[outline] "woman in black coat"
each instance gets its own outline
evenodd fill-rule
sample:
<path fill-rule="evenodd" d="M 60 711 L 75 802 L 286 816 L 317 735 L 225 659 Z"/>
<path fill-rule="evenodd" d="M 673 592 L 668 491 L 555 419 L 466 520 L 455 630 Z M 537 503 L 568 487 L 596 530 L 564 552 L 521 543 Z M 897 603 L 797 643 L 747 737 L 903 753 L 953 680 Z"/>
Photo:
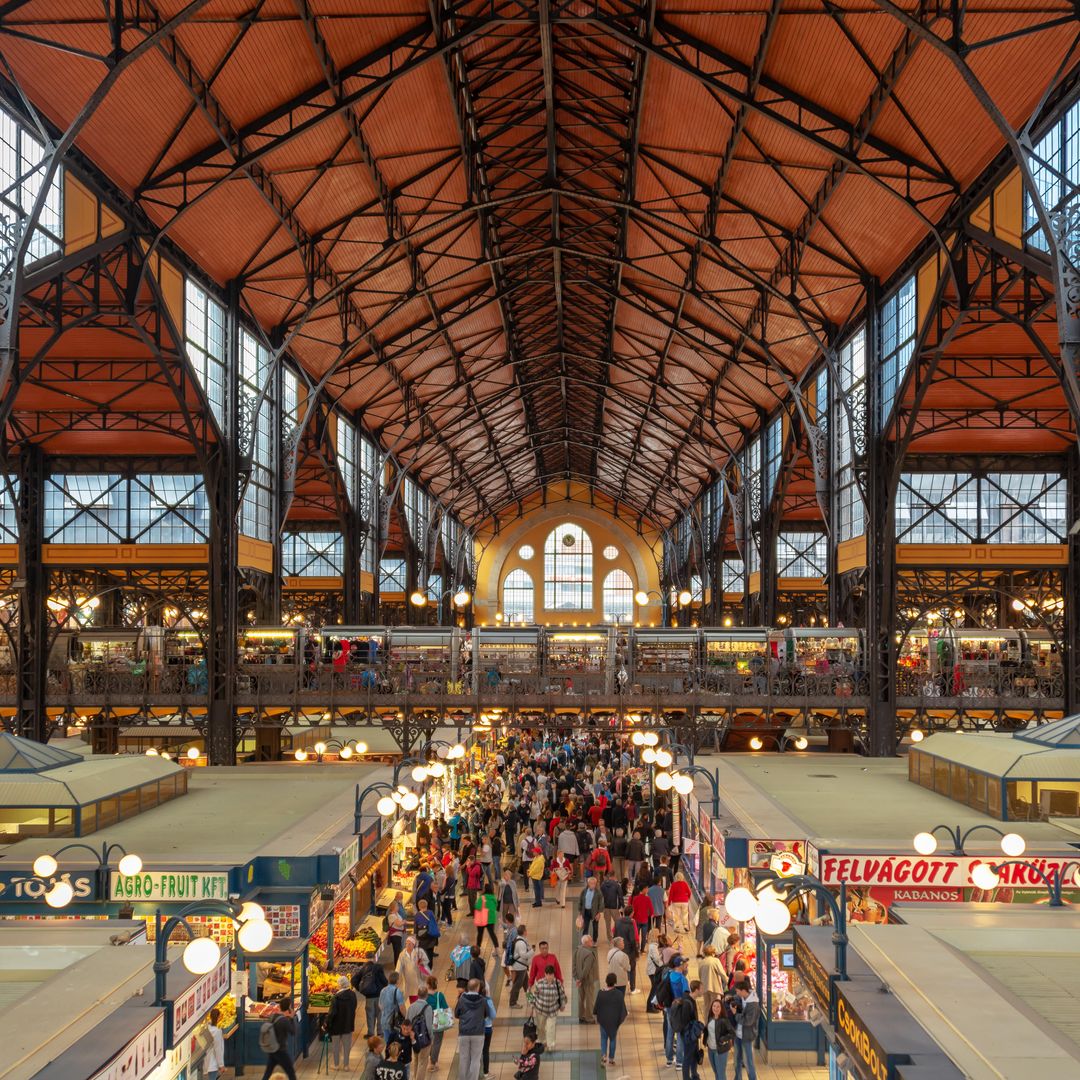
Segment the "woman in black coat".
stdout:
<path fill-rule="evenodd" d="M 339 987 L 331 1000 L 330 1009 L 327 1015 L 327 1032 L 331 1037 L 334 1069 L 339 1067 L 339 1058 L 343 1053 L 345 1070 L 349 1069 L 350 1058 L 358 999 L 356 992 L 352 989 L 349 979 L 344 975 L 339 977 Z"/>
<path fill-rule="evenodd" d="M 616 987 L 616 975 L 610 971 L 606 978 L 606 988 L 597 994 L 594 1012 L 600 1032 L 602 1063 L 614 1065 L 615 1061 L 616 1038 L 618 1030 L 628 1015 L 623 992 Z"/>

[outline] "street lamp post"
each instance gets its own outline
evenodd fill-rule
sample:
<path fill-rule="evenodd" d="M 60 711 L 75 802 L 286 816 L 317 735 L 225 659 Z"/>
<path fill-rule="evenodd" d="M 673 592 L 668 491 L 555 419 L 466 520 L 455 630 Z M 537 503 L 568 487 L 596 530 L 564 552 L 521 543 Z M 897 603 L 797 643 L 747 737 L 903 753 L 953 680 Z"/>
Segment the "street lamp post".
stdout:
<path fill-rule="evenodd" d="M 116 870 L 125 878 L 141 873 L 143 863 L 139 855 L 129 854 L 120 843 L 103 843 L 100 850 L 86 843 L 71 843 L 62 847 L 54 854 L 44 854 L 37 857 L 33 864 L 34 875 L 41 878 L 52 878 L 59 868 L 58 857 L 68 851 L 81 850 L 88 852 L 97 859 L 97 865 L 94 869 L 96 900 L 107 899 L 109 861 L 114 851 L 121 854 Z M 55 908 L 66 907 L 74 897 L 74 890 L 68 881 L 58 880 L 45 895 L 46 904 Z"/>
<path fill-rule="evenodd" d="M 812 894 L 822 900 L 829 909 L 833 920 L 832 941 L 834 945 L 836 974 L 837 981 L 847 981 L 846 883 L 840 883 L 838 897 L 819 879 L 810 875 L 783 877 L 774 874 L 762 881 L 753 892 L 745 888 L 732 889 L 725 901 L 725 908 L 730 916 L 738 922 L 755 921 L 759 930 L 768 935 L 778 935 L 786 931 L 790 924 L 790 913 L 786 903 L 800 894 Z"/>
<path fill-rule="evenodd" d="M 967 839 L 973 834 L 980 831 L 988 831 L 1000 837 L 1002 853 L 1010 857 L 1018 857 L 1024 853 L 1026 845 L 1024 839 L 1017 833 L 1007 833 L 990 824 L 977 824 L 963 831 L 961 826 L 952 827 L 942 824 L 927 831 L 918 833 L 913 840 L 913 846 L 918 853 L 925 856 L 933 855 L 938 847 L 937 834 L 943 830 L 953 842 L 953 856 L 962 856 L 966 853 L 964 849 Z"/>
<path fill-rule="evenodd" d="M 415 810 L 419 804 L 419 799 L 414 792 L 401 790 L 384 781 L 375 781 L 361 791 L 359 784 L 356 785 L 354 812 L 354 834 L 359 835 L 362 830 L 362 804 L 369 794 L 377 792 L 384 792 L 375 805 L 380 819 L 394 815 L 399 807 L 407 812 Z"/>
<path fill-rule="evenodd" d="M 972 881 L 980 888 L 988 890 L 997 886 L 1000 881 L 999 877 L 1001 870 L 1008 866 L 1017 865 L 1024 866 L 1036 875 L 1047 889 L 1049 897 L 1048 906 L 1058 908 L 1063 907 L 1062 892 L 1066 872 L 1073 868 L 1080 869 L 1080 861 L 1071 860 L 1058 867 L 1053 868 L 1049 874 L 1033 862 L 1019 859 L 1013 859 L 994 864 L 980 864 L 972 870 Z M 1073 874 L 1073 885 L 1078 885 L 1078 874 Z"/>
<path fill-rule="evenodd" d="M 183 953 L 183 964 L 194 974 L 203 975 L 214 969 L 221 957 L 220 947 L 212 938 L 197 937 L 187 920 L 188 916 L 200 914 L 228 916 L 240 924 L 236 934 L 238 968 L 243 966 L 242 953 L 260 953 L 267 948 L 273 937 L 272 930 L 259 905 L 217 900 L 203 900 L 188 905 L 165 921 L 160 910 L 156 911 L 155 961 L 153 967 L 155 975 L 155 1006 L 162 1006 L 167 994 L 167 976 L 171 966 L 167 953 L 169 939 L 176 926 L 183 925 L 191 938 Z"/>
<path fill-rule="evenodd" d="M 662 790 L 666 790 L 671 787 L 675 787 L 678 792 L 680 789 L 679 778 L 701 776 L 706 778 L 709 782 L 712 794 L 712 817 L 717 819 L 720 815 L 719 806 L 719 785 L 718 770 L 714 773 L 703 767 L 692 764 L 669 774 L 659 774 L 656 778 L 656 786 Z M 661 785 L 661 776 L 667 776 L 672 780 L 670 784 Z M 686 791 L 680 791 L 681 794 L 686 794 L 693 789 L 693 783 L 691 779 L 691 787 Z"/>

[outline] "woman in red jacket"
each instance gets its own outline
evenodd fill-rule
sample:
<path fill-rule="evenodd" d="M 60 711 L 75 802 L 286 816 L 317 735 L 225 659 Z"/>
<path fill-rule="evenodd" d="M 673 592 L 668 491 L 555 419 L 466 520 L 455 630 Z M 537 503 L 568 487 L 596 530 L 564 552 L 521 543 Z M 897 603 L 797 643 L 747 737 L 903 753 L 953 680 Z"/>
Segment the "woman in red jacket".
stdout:
<path fill-rule="evenodd" d="M 677 933 L 690 933 L 690 906 L 691 890 L 683 874 L 679 872 L 668 889 L 667 905 L 672 927 Z"/>

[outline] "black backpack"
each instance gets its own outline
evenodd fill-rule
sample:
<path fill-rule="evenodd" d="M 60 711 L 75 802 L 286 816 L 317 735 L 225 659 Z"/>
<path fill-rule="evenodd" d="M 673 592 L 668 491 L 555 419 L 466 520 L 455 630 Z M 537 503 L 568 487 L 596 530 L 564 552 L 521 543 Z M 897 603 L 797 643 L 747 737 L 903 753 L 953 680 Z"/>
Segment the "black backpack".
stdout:
<path fill-rule="evenodd" d="M 413 1032 L 413 1043 L 414 1049 L 419 1050 L 431 1045 L 432 1037 L 426 1021 L 423 1016 L 427 1010 L 423 1010 L 419 1014 L 415 1016 L 412 1022 Z"/>
<path fill-rule="evenodd" d="M 655 1003 L 661 1008 L 667 1008 L 674 1002 L 674 995 L 670 977 L 671 973 L 670 967 L 666 966 L 661 969 L 661 973 L 654 999 Z"/>

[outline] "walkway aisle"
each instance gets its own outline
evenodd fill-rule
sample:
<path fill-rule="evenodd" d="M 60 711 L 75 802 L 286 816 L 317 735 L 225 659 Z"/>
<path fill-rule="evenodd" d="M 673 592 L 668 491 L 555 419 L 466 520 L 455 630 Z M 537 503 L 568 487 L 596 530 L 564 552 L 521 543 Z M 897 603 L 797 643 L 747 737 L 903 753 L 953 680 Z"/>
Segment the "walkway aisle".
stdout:
<path fill-rule="evenodd" d="M 549 900 L 541 910 L 525 905 L 523 919 L 533 946 L 546 939 L 560 962 L 571 1004 L 559 1018 L 555 1051 L 545 1054 L 539 1080 L 680 1080 L 681 1072 L 664 1067 L 661 1017 L 646 1013 L 646 989 L 648 985 L 643 958 L 638 964 L 638 983 L 641 993 L 627 996 L 629 1016 L 620 1031 L 616 1056 L 617 1066 L 604 1068 L 600 1064 L 598 1027 L 578 1023 L 579 1007 L 572 976 L 572 953 L 580 934 L 575 925 L 578 888 L 571 889 L 564 912 Z M 522 1004 L 514 1010 L 509 1007 L 509 992 L 498 963 L 492 964 L 489 942 L 484 948 L 497 1014 L 491 1048 L 491 1070 L 498 1080 L 512 1080 L 515 1059 L 521 1050 L 521 1031 L 529 1010 L 522 994 Z M 774 1054 L 772 1062 L 757 1061 L 758 1080 L 825 1080 L 828 1069 L 813 1066 L 813 1054 Z M 470 942 L 474 940 L 472 920 L 460 911 L 455 929 L 445 933 L 436 966 L 442 988 L 452 1008 L 458 995 L 455 983 L 444 982 L 449 953 L 464 933 Z M 432 1080 L 457 1080 L 456 1027 L 446 1034 L 438 1068 Z M 331 1070 L 331 1076 L 358 1077 L 366 1048 L 362 1038 L 357 1039 L 349 1072 Z M 316 1043 L 308 1060 L 298 1062 L 297 1071 L 300 1077 L 315 1077 L 319 1048 Z M 597 952 L 604 975 L 609 944 L 602 924 Z M 701 1080 L 715 1080 L 706 1060 L 699 1069 Z M 683 939 L 689 955 L 693 958 L 694 942 L 691 938 Z M 734 1056 L 730 1056 L 727 1080 L 734 1076 Z"/>

